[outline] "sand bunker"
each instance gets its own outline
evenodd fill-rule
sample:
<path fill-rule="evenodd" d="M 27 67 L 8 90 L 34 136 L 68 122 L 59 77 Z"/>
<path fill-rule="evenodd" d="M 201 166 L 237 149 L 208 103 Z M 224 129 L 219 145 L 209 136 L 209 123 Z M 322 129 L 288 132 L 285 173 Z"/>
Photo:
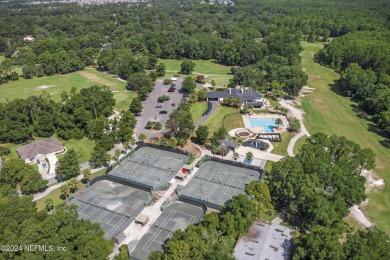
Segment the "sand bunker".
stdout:
<path fill-rule="evenodd" d="M 41 90 L 53 87 L 57 86 L 55 85 L 43 85 L 36 88 L 39 90 Z"/>

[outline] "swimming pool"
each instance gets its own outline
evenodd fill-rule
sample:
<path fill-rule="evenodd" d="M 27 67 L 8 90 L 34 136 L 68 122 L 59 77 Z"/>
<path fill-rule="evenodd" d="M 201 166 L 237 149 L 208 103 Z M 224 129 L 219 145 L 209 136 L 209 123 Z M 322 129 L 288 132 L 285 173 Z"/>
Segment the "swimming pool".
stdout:
<path fill-rule="evenodd" d="M 251 127 L 262 127 L 266 133 L 270 133 L 274 132 L 273 129 L 276 126 L 275 121 L 277 119 L 273 118 L 249 118 L 249 120 Z"/>

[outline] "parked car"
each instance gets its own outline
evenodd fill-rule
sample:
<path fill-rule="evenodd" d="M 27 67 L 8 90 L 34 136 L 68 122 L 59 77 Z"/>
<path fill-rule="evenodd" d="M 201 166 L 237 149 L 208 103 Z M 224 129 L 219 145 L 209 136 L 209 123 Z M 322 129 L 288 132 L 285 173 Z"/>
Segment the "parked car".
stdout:
<path fill-rule="evenodd" d="M 42 163 L 43 168 L 47 168 L 47 164 L 46 163 Z"/>
<path fill-rule="evenodd" d="M 162 108 L 162 105 L 156 105 L 155 108 Z"/>
<path fill-rule="evenodd" d="M 40 160 L 38 159 L 37 158 L 37 163 L 40 164 Z"/>
<path fill-rule="evenodd" d="M 125 150 L 121 150 L 122 155 L 123 154 L 126 154 L 128 152 Z"/>
<path fill-rule="evenodd" d="M 158 113 L 163 114 L 167 114 L 169 112 L 165 110 L 162 110 Z"/>
<path fill-rule="evenodd" d="M 170 104 L 174 107 L 177 105 L 174 103 Z"/>
<path fill-rule="evenodd" d="M 170 88 L 169 87 L 168 92 L 175 92 L 175 89 Z"/>

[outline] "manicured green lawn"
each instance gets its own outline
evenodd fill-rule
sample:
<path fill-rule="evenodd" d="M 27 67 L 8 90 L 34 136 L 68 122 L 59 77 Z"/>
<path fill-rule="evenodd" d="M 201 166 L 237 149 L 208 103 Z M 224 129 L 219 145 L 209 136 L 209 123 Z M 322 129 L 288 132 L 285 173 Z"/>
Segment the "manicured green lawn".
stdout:
<path fill-rule="evenodd" d="M 59 204 L 66 202 L 60 197 L 61 195 L 61 190 L 59 187 L 51 192 L 46 196 L 43 198 L 36 201 L 37 211 L 40 211 L 45 209 L 45 201 L 48 197 L 49 198 L 53 199 L 53 202 L 54 206 L 61 205 Z M 106 169 L 102 169 L 92 174 L 90 179 L 92 180 L 94 178 L 105 174 Z M 78 182 L 78 189 L 86 185 L 81 182 Z"/>
<path fill-rule="evenodd" d="M 218 64 L 210 60 L 194 60 L 192 61 L 196 63 L 196 65 L 194 69 L 194 73 L 207 74 L 211 74 L 226 75 L 230 73 L 230 68 L 231 67 Z M 165 59 L 159 59 L 159 62 L 161 62 L 165 64 L 166 68 L 166 70 L 170 71 L 179 72 L 180 70 L 180 66 L 182 62 L 181 60 Z"/>
<path fill-rule="evenodd" d="M 84 163 L 88 161 L 95 145 L 95 141 L 89 139 L 85 137 L 83 139 L 79 140 L 73 139 L 67 140 L 62 141 L 64 145 L 65 145 L 67 149 L 73 149 L 77 152 L 78 158 L 79 163 Z M 59 155 L 56 157 L 60 158 L 64 156 L 65 155 Z"/>
<path fill-rule="evenodd" d="M 274 149 L 270 152 L 283 156 L 288 156 L 287 149 L 288 145 L 290 141 L 294 136 L 293 134 L 286 132 L 285 132 L 281 134 L 282 138 L 282 141 L 280 142 L 273 142 Z"/>
<path fill-rule="evenodd" d="M 308 94 L 302 105 L 305 112 L 304 121 L 306 127 L 311 134 L 321 131 L 327 134 L 333 134 L 345 137 L 357 143 L 364 148 L 370 148 L 376 153 L 376 165 L 375 172 L 384 178 L 386 184 L 390 184 L 390 149 L 386 148 L 380 143 L 386 140 L 377 134 L 369 130 L 369 122 L 363 119 L 359 118 L 353 110 L 354 103 L 349 98 L 339 95 L 337 87 L 333 85 L 340 76 L 331 69 L 320 65 L 314 62 L 313 57 L 315 53 L 323 47 L 321 43 L 313 43 L 301 42 L 304 49 L 302 53 L 302 65 L 309 77 L 308 85 L 316 90 Z M 390 185 L 386 185 L 383 191 L 372 193 L 368 196 L 370 201 L 366 209 L 370 219 L 374 221 L 379 228 L 390 234 Z"/>
<path fill-rule="evenodd" d="M 207 109 L 208 105 L 207 106 L 207 102 L 198 102 L 191 104 L 191 106 L 190 110 L 194 123 L 195 123 L 201 118 L 203 114 Z"/>
<path fill-rule="evenodd" d="M 236 111 L 236 112 L 232 114 L 227 115 L 224 119 L 223 122 L 223 126 L 226 132 L 228 132 L 233 129 L 240 128 L 244 128 L 244 125 L 241 113 Z"/>
<path fill-rule="evenodd" d="M 23 79 L 21 76 L 18 81 L 12 81 L 0 86 L 1 93 L 0 98 L 1 103 L 18 98 L 26 98 L 35 95 L 40 95 L 44 90 L 51 96 L 54 101 L 60 101 L 60 95 L 62 91 L 67 91 L 68 93 L 73 85 L 79 90 L 82 88 L 88 87 L 94 85 L 106 85 L 110 87 L 113 92 L 116 103 L 115 107 L 117 110 L 128 109 L 132 98 L 135 96 L 135 93 L 125 92 L 125 88 L 126 82 L 121 81 L 105 73 L 97 71 L 95 68 L 89 67 L 84 70 L 62 75 L 57 74 L 52 76 L 48 76 L 40 78 L 36 77 L 32 79 Z"/>
<path fill-rule="evenodd" d="M 228 87 L 226 86 L 230 83 L 230 79 L 233 79 L 233 76 L 231 75 L 223 75 L 219 76 L 208 76 L 206 79 L 206 83 L 210 83 L 210 85 L 213 79 L 215 83 L 218 86 L 223 86 Z"/>
<path fill-rule="evenodd" d="M 223 127 L 223 120 L 225 116 L 230 114 L 234 114 L 238 112 L 238 110 L 237 108 L 227 107 L 220 105 L 219 105 L 215 112 L 202 124 L 205 125 L 209 128 L 209 131 L 210 135 L 211 135 L 220 128 Z"/>

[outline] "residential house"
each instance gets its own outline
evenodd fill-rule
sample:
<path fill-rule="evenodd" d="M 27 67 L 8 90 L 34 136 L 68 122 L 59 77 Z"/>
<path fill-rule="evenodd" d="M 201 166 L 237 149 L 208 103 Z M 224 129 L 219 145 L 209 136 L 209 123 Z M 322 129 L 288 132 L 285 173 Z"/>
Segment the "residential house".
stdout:
<path fill-rule="evenodd" d="M 33 163 L 37 162 L 37 159 L 48 155 L 60 153 L 65 151 L 65 147 L 64 146 L 58 139 L 54 138 L 49 138 L 47 139 L 46 139 L 34 142 L 24 145 L 18 147 L 16 153 L 17 151 L 18 156 L 27 163 Z"/>

